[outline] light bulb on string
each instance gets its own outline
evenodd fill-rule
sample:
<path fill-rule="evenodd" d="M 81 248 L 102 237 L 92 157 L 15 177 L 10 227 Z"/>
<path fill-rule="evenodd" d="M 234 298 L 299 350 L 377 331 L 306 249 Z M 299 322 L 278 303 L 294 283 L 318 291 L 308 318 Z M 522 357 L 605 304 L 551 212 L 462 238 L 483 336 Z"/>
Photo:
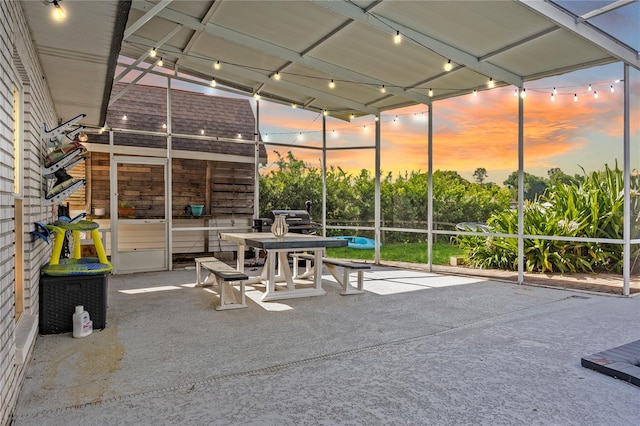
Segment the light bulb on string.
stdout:
<path fill-rule="evenodd" d="M 598 96 L 597 91 L 594 91 L 594 99 L 598 99 Z"/>
<path fill-rule="evenodd" d="M 523 88 L 520 94 L 521 98 L 524 99 L 527 97 L 526 90 L 527 89 Z"/>
<path fill-rule="evenodd" d="M 592 86 L 593 85 L 589 84 L 588 89 L 589 92 L 593 91 L 592 90 Z"/>
<path fill-rule="evenodd" d="M 433 95 L 434 93 L 432 88 L 430 88 L 428 93 L 429 97 L 433 97 Z"/>
<path fill-rule="evenodd" d="M 325 108 L 323 111 L 323 115 L 326 116 L 328 116 L 328 112 Z"/>
<path fill-rule="evenodd" d="M 514 91 L 514 95 L 512 96 L 517 97 L 518 95 L 518 91 L 519 93 L 518 89 L 515 89 Z"/>
<path fill-rule="evenodd" d="M 292 109 L 297 109 L 297 104 L 294 103 L 291 105 Z"/>
<path fill-rule="evenodd" d="M 157 64 L 159 67 L 163 67 L 164 63 L 163 64 L 163 59 L 161 56 L 160 59 Z"/>
<path fill-rule="evenodd" d="M 576 92 L 574 95 L 574 102 L 577 102 L 578 100 L 578 96 Z"/>
<path fill-rule="evenodd" d="M 149 57 L 154 58 L 157 56 L 157 51 L 155 47 L 151 49 L 149 53 Z"/>
<path fill-rule="evenodd" d="M 210 83 L 211 88 L 212 87 L 216 87 L 217 85 L 216 79 L 214 78 L 213 77 Z"/>
<path fill-rule="evenodd" d="M 611 84 L 610 89 L 611 93 L 614 93 L 615 91 L 613 84 L 612 86 Z"/>
<path fill-rule="evenodd" d="M 276 80 L 280 80 L 281 78 L 281 77 L 279 72 L 276 72 L 273 77 Z"/>
<path fill-rule="evenodd" d="M 59 21 L 63 21 L 66 17 L 66 15 L 64 11 L 57 0 L 52 0 L 52 2 L 51 2 L 54 6 L 54 8 L 52 12 L 52 16 L 54 20 Z"/>
<path fill-rule="evenodd" d="M 452 67 L 452 66 L 450 58 L 446 64 L 445 63 L 444 70 L 447 72 L 451 71 Z"/>
<path fill-rule="evenodd" d="M 329 83 L 329 88 L 331 88 L 331 89 L 335 88 L 335 83 L 333 79 L 331 79 Z"/>
<path fill-rule="evenodd" d="M 396 33 L 394 37 L 394 43 L 396 44 L 400 44 L 402 39 L 402 37 L 400 33 L 400 31 L 396 31 Z"/>
<path fill-rule="evenodd" d="M 381 94 L 382 93 L 386 93 L 386 89 L 385 85 L 382 85 L 380 89 Z"/>
<path fill-rule="evenodd" d="M 478 90 L 474 89 L 473 94 L 474 97 L 477 96 L 477 91 Z"/>
<path fill-rule="evenodd" d="M 219 70 L 221 67 L 220 61 L 216 61 L 214 64 L 214 69 Z"/>
<path fill-rule="evenodd" d="M 553 90 L 553 94 L 556 95 L 558 93 L 556 87 L 554 87 Z"/>
<path fill-rule="evenodd" d="M 494 83 L 493 78 L 490 78 L 488 84 L 488 88 L 492 89 L 493 88 L 495 87 L 495 81 Z"/>
<path fill-rule="evenodd" d="M 551 95 L 550 101 L 551 99 L 551 102 L 554 102 L 555 100 L 555 95 L 553 92 Z"/>

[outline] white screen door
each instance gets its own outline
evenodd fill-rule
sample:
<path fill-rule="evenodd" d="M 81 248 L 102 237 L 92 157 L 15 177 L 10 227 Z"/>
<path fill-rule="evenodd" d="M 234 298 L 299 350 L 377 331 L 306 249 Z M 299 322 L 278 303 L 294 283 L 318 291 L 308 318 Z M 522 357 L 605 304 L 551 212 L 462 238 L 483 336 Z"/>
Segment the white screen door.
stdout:
<path fill-rule="evenodd" d="M 113 171 L 111 188 L 115 188 L 112 198 L 111 208 L 112 240 L 112 261 L 115 273 L 126 273 L 169 270 L 168 231 L 167 174 L 167 160 L 162 158 L 124 157 L 117 156 L 112 163 Z"/>

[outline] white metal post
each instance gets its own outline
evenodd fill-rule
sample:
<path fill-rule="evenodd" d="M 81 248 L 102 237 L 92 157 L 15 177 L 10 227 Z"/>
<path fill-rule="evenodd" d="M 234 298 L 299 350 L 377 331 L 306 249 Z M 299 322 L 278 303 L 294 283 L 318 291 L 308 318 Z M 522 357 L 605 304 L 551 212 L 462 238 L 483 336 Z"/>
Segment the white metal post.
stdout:
<path fill-rule="evenodd" d="M 433 113 L 433 102 L 428 107 L 428 210 L 427 214 L 428 226 L 428 238 L 427 249 L 428 271 L 432 272 L 433 232 L 433 129 L 432 125 Z"/>
<path fill-rule="evenodd" d="M 524 88 L 520 85 L 518 100 L 518 244 L 517 254 L 518 258 L 518 284 L 524 284 L 524 195 L 524 98 L 521 96 Z"/>
<path fill-rule="evenodd" d="M 380 184 L 381 162 L 381 118 L 379 112 L 376 116 L 375 127 L 375 175 L 374 204 L 374 235 L 375 243 L 374 262 L 379 265 L 380 262 L 381 222 L 381 195 Z"/>
<path fill-rule="evenodd" d="M 629 66 L 624 63 L 624 80 L 623 117 L 624 121 L 623 139 L 624 187 L 623 214 L 623 295 L 630 296 L 630 283 L 631 237 L 631 216 L 630 193 L 630 179 L 631 175 L 630 160 L 630 114 L 629 110 L 630 104 L 630 97 Z"/>
<path fill-rule="evenodd" d="M 326 148 L 327 143 L 326 138 L 326 117 L 323 113 L 322 118 L 322 160 L 321 164 L 322 170 L 322 235 L 326 237 L 327 215 L 327 208 L 326 204 L 327 192 L 326 186 L 327 182 L 326 171 L 327 173 L 326 161 L 327 163 Z"/>
<path fill-rule="evenodd" d="M 169 271 L 173 269 L 173 243 L 172 245 L 173 237 L 172 204 L 172 114 L 171 103 L 172 99 L 171 94 L 171 83 L 172 79 L 168 76 L 167 81 L 167 96 L 166 98 L 167 106 L 167 165 L 165 168 L 165 222 L 166 242 L 168 246 L 166 251 L 167 255 L 167 262 Z"/>

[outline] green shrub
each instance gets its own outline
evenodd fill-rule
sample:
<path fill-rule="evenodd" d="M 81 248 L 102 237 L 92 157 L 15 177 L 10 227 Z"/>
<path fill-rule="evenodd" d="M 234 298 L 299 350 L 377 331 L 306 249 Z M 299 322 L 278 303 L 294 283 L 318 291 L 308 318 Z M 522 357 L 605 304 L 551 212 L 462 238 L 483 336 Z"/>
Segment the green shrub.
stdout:
<path fill-rule="evenodd" d="M 524 221 L 524 235 L 561 236 L 570 240 L 574 237 L 610 239 L 623 239 L 623 172 L 616 166 L 613 170 L 605 164 L 605 171 L 586 175 L 584 181 L 573 184 L 559 183 L 549 188 L 538 200 L 525 202 L 523 211 Z M 623 264 L 623 245 L 574 241 L 559 241 L 533 237 L 524 239 L 524 252 L 525 270 L 533 272 L 606 272 L 621 273 Z M 484 268 L 517 269 L 517 238 L 468 236 L 464 235 L 456 239 L 466 252 L 471 265 Z M 492 232 L 497 233 L 517 234 L 517 211 L 507 210 L 493 215 L 487 222 Z M 638 238 L 638 192 L 639 186 L 638 175 L 633 175 L 631 179 L 632 238 Z M 639 256 L 636 248 L 632 254 L 634 269 L 638 269 L 635 259 Z"/>

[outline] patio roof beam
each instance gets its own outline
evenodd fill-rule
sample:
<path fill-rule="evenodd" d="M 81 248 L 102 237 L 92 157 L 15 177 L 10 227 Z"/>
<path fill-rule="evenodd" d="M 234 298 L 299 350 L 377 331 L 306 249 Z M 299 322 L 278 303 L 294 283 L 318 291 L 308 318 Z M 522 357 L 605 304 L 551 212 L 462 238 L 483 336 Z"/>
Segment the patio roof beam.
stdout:
<path fill-rule="evenodd" d="M 114 84 L 118 82 L 133 69 L 145 60 L 146 60 L 150 53 L 150 52 L 147 48 L 141 56 L 137 58 L 134 62 L 124 69 L 114 80 Z M 157 48 L 163 45 L 182 29 L 182 25 L 178 25 L 171 31 L 161 39 L 154 44 L 154 46 L 157 50 Z"/>
<path fill-rule="evenodd" d="M 548 34 L 556 31 L 560 29 L 560 27 L 554 26 L 515 42 L 489 53 L 478 58 L 479 61 L 485 61 L 494 56 L 505 52 L 510 50 L 521 46 L 529 42 L 537 39 Z"/>
<path fill-rule="evenodd" d="M 640 71 L 640 59 L 637 51 L 626 45 L 602 31 L 591 25 L 586 21 L 576 22 L 575 15 L 570 14 L 553 3 L 552 2 L 535 0 L 516 0 L 521 4 L 536 12 L 565 29 L 581 37 L 603 49 L 619 60 L 633 67 Z"/>
<path fill-rule="evenodd" d="M 214 1 L 213 3 L 205 14 L 204 18 L 201 21 L 202 24 L 205 24 L 211 20 L 216 12 L 219 8 L 222 3 L 221 1 Z M 191 50 L 200 37 L 202 33 L 198 31 L 194 31 L 194 32 L 188 41 L 183 49 L 184 55 L 188 55 Z M 179 57 L 176 61 L 176 65 L 181 61 L 182 57 Z"/>
<path fill-rule="evenodd" d="M 587 13 L 577 18 L 576 18 L 575 22 L 578 23 L 588 20 L 592 18 L 609 12 L 635 2 L 639 0 L 620 0 L 615 2 Z"/>
<path fill-rule="evenodd" d="M 152 66 L 144 70 L 132 81 L 123 89 L 119 93 L 115 95 L 110 98 L 108 106 L 111 106 L 119 99 L 129 90 L 141 79 L 163 59 L 159 58 L 152 64 Z"/>
<path fill-rule="evenodd" d="M 124 34 L 123 41 L 128 39 L 132 35 L 145 24 L 158 14 L 162 10 L 170 4 L 174 0 L 162 0 L 149 10 L 139 19 L 125 30 Z"/>
<path fill-rule="evenodd" d="M 520 85 L 522 81 L 521 77 L 502 68 L 486 62 L 481 62 L 477 57 L 431 37 L 425 34 L 391 20 L 381 15 L 366 11 L 352 3 L 344 1 L 324 0 L 311 0 L 315 3 L 347 17 L 390 34 L 394 34 L 398 31 L 425 48 L 457 63 L 465 66 L 472 70 L 516 86 Z"/>
<path fill-rule="evenodd" d="M 289 62 L 303 65 L 308 67 L 343 79 L 371 85 L 380 86 L 385 85 L 388 92 L 404 97 L 418 103 L 430 103 L 430 99 L 423 95 L 400 88 L 390 82 L 380 80 L 309 56 L 305 56 L 300 53 L 233 30 L 213 23 L 204 24 L 192 17 L 173 10 L 163 10 L 157 15 L 160 17 L 192 29 L 196 31 L 200 31 L 214 36 L 223 38 L 253 49 L 264 52 Z M 139 10 L 145 10 L 154 4 L 147 1 L 137 1 L 132 4 L 132 8 Z M 282 84 L 282 80 L 277 83 Z"/>

